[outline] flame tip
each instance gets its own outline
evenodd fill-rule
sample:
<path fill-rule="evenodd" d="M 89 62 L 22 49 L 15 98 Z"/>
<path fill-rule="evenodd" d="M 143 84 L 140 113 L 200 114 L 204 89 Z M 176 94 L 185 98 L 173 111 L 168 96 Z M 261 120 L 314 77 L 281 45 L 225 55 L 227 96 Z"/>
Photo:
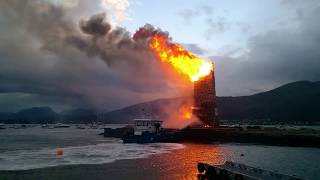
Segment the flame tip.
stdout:
<path fill-rule="evenodd" d="M 198 81 L 200 77 L 205 77 L 213 71 L 214 67 L 213 62 L 203 59 L 198 57 L 186 50 L 180 45 L 169 41 L 168 37 L 158 34 L 156 34 L 152 39 L 149 45 L 153 51 L 162 62 L 166 62 L 170 64 L 175 68 L 181 73 L 187 75 L 192 82 Z"/>

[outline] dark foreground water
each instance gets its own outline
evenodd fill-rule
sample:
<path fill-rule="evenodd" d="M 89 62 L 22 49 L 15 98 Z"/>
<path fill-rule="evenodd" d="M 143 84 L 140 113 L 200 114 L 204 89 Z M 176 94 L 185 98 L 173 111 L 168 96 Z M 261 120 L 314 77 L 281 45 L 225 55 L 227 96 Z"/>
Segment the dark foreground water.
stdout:
<path fill-rule="evenodd" d="M 103 130 L 89 129 L 76 129 L 73 127 L 66 129 L 43 129 L 38 127 L 23 129 L 8 129 L 0 131 L 0 179 L 117 179 L 195 179 L 197 172 L 196 166 L 199 161 L 207 162 L 213 164 L 222 164 L 227 160 L 243 163 L 248 165 L 276 171 L 286 174 L 295 175 L 308 179 L 320 179 L 320 148 L 306 148 L 284 147 L 238 144 L 177 144 L 161 143 L 144 145 L 130 144 L 123 144 L 117 139 L 106 138 L 96 135 Z M 61 148 L 65 151 L 63 156 L 56 156 L 56 148 Z M 244 153 L 244 157 L 239 155 Z"/>

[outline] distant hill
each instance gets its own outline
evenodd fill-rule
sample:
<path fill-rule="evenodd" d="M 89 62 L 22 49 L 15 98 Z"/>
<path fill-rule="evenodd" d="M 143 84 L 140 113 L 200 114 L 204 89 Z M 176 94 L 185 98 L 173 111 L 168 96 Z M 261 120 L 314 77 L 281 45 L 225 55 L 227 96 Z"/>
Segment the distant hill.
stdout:
<path fill-rule="evenodd" d="M 187 98 L 171 98 L 169 99 L 160 99 L 148 102 L 138 104 L 126 107 L 125 108 L 101 114 L 103 120 L 104 119 L 105 124 L 106 123 L 113 123 L 117 124 L 117 123 L 121 124 L 132 123 L 132 119 L 137 118 L 147 117 L 150 116 L 161 119 L 165 119 L 168 115 L 166 110 L 177 109 L 181 104 L 185 103 Z"/>
<path fill-rule="evenodd" d="M 95 120 L 96 120 L 96 113 L 93 111 L 85 109 L 76 109 L 69 111 L 64 112 L 59 114 L 60 113 L 57 113 L 49 107 L 31 107 L 33 108 L 24 109 L 19 111 L 15 113 L 7 113 L 3 112 L 2 114 L 0 111 L 0 122 L 3 123 L 25 123 L 23 124 L 38 123 L 42 124 L 51 123 L 55 123 L 59 122 L 68 123 L 90 123 Z"/>
<path fill-rule="evenodd" d="M 320 123 L 320 82 L 299 81 L 284 85 L 275 89 L 269 91 L 248 96 L 232 97 L 217 97 L 217 102 L 220 119 L 230 121 L 235 120 L 238 122 L 250 122 L 254 121 L 258 123 L 262 123 L 267 121 L 270 123 L 290 123 L 305 124 Z M 96 115 L 95 111 L 84 109 L 77 109 L 65 112 L 59 114 L 55 112 L 49 107 L 34 107 L 29 109 L 25 109 L 15 113 L 0 113 L 0 122 L 11 123 L 49 123 L 53 122 L 76 123 L 90 123 L 95 120 L 102 121 L 106 123 L 132 123 L 132 119 L 150 115 L 155 116 L 161 119 L 166 119 L 171 111 L 177 111 L 179 106 L 187 101 L 186 97 L 179 98 L 161 99 L 133 105 L 117 110 Z"/>
<path fill-rule="evenodd" d="M 231 97 L 217 97 L 217 103 L 220 119 L 228 120 L 249 121 L 253 120 L 268 121 L 272 123 L 302 123 L 300 124 L 320 122 L 320 116 L 319 112 L 320 104 L 320 82 L 299 81 L 287 84 L 267 92 L 260 93 L 249 96 Z M 132 123 L 133 118 L 141 117 L 142 109 L 160 117 L 166 116 L 161 113 L 162 108 L 165 107 L 176 109 L 178 104 L 184 101 L 185 98 L 174 98 L 172 99 L 161 99 L 157 100 L 130 106 L 119 110 L 104 113 L 103 117 L 107 123 Z"/>
<path fill-rule="evenodd" d="M 50 107 L 33 107 L 31 108 L 22 110 L 16 113 L 12 116 L 15 121 L 18 121 L 22 123 L 51 123 L 55 121 L 55 120 L 59 118 L 57 113 L 53 111 Z"/>
<path fill-rule="evenodd" d="M 96 111 L 95 113 L 93 110 L 85 109 L 77 108 L 79 109 L 70 110 L 72 111 L 67 111 L 60 113 L 60 116 L 63 122 L 66 123 L 93 123 L 91 122 L 97 119 Z"/>
<path fill-rule="evenodd" d="M 272 90 L 250 96 L 232 97 L 221 97 L 217 100 L 221 120 L 222 119 L 268 119 L 279 122 L 315 122 L 320 121 L 319 106 L 320 108 L 320 82 L 299 81 L 287 84 Z"/>

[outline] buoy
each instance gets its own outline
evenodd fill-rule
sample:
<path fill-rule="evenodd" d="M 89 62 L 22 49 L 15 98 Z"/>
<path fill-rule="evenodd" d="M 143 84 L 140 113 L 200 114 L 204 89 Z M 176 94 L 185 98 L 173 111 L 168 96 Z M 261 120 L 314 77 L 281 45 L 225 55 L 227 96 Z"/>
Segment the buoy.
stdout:
<path fill-rule="evenodd" d="M 64 152 L 62 148 L 57 148 L 56 151 L 56 155 L 58 156 L 62 156 Z"/>

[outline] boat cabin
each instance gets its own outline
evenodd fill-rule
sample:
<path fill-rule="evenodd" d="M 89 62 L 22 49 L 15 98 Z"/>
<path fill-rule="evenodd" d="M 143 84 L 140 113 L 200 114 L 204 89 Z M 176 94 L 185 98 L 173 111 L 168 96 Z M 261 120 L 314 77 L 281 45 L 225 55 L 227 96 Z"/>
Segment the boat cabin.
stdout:
<path fill-rule="evenodd" d="M 134 119 L 134 135 L 142 135 L 143 132 L 156 133 L 158 133 L 161 129 L 162 121 L 158 120 L 150 119 Z"/>

